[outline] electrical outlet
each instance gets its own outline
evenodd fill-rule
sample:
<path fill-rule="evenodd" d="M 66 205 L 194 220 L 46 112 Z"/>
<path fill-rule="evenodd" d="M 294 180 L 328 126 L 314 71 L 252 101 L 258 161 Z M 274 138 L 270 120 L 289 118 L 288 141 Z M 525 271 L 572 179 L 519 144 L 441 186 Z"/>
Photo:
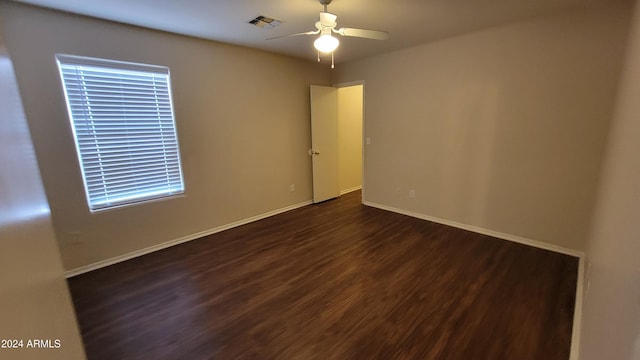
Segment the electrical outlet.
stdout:
<path fill-rule="evenodd" d="M 289 191 L 292 192 L 296 191 L 295 190 L 295 184 L 291 184 L 289 187 Z"/>
<path fill-rule="evenodd" d="M 416 196 L 415 189 L 411 189 L 409 192 L 409 197 L 411 198 L 415 198 Z"/>

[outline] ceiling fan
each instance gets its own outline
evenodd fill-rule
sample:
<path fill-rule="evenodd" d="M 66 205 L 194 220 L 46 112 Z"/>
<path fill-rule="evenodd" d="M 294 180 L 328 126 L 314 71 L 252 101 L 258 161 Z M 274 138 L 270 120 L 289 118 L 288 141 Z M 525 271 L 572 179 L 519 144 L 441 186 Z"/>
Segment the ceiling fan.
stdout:
<path fill-rule="evenodd" d="M 334 68 L 334 58 L 333 53 L 339 45 L 339 40 L 331 34 L 337 34 L 343 36 L 365 38 L 379 40 L 385 40 L 389 37 L 388 33 L 383 31 L 352 28 L 345 27 L 336 29 L 337 25 L 337 15 L 328 12 L 327 7 L 333 0 L 319 0 L 320 4 L 324 6 L 324 11 L 320 12 L 319 21 L 314 24 L 317 30 L 281 36 L 269 38 L 268 40 L 304 35 L 320 35 L 314 42 L 314 46 L 318 52 L 318 61 L 320 61 L 320 53 L 327 54 L 331 53 L 332 61 L 331 67 Z"/>

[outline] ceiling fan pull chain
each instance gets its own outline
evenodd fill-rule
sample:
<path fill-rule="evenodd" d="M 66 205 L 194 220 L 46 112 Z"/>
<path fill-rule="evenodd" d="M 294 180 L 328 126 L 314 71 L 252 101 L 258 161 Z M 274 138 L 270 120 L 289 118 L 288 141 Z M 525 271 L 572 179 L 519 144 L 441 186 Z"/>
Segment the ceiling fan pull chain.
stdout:
<path fill-rule="evenodd" d="M 334 63 L 334 52 L 331 53 L 331 58 L 332 62 L 331 67 L 333 69 L 335 68 Z"/>
<path fill-rule="evenodd" d="M 317 61 L 320 62 L 320 58 L 319 53 L 320 55 L 319 49 L 317 52 Z"/>

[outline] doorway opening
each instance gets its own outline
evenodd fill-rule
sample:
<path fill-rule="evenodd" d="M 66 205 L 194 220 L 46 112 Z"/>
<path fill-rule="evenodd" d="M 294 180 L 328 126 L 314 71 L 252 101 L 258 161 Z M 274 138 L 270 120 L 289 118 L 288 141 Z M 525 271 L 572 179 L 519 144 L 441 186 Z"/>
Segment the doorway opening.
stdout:
<path fill-rule="evenodd" d="M 327 200 L 353 191 L 362 190 L 361 195 L 364 201 L 364 149 L 363 145 L 364 133 L 364 82 L 352 82 L 331 87 L 317 86 L 311 85 L 311 114 L 312 148 L 309 152 L 312 158 L 313 168 L 313 199 L 315 203 Z"/>

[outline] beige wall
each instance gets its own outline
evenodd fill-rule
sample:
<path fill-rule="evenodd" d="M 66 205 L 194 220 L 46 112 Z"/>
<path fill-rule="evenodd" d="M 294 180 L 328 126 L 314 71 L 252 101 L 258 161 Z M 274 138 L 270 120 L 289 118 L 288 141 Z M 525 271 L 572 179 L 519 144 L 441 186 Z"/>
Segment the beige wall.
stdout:
<path fill-rule="evenodd" d="M 356 85 L 354 86 L 342 87 L 337 89 L 338 137 L 339 186 L 341 193 L 348 191 L 353 190 L 362 186 L 362 147 L 363 107 L 363 85 Z"/>
<path fill-rule="evenodd" d="M 49 209 L 40 177 L 10 58 L 0 40 L 0 121 L 0 339 L 23 339 L 23 349 L 0 349 L 0 359 L 85 359 L 84 351 L 75 318 L 71 301 L 63 273 L 63 269 L 49 214 Z M 60 349 L 39 349 L 27 348 L 29 339 L 60 340 Z"/>
<path fill-rule="evenodd" d="M 310 146 L 310 129 L 308 89 L 309 83 L 329 85 L 329 68 L 311 61 L 298 60 L 273 54 L 25 6 L 0 0 L 0 14 L 8 48 L 14 57 L 15 66 L 38 159 L 66 269 L 73 269 L 219 226 L 306 201 L 311 200 L 311 167 L 307 151 Z M 62 53 L 170 66 L 175 111 L 186 189 L 185 196 L 92 214 L 88 211 L 65 105 L 54 57 L 55 53 Z M 289 184 L 296 184 L 296 192 L 289 192 Z"/>
<path fill-rule="evenodd" d="M 590 360 L 610 359 L 629 360 L 640 360 L 640 223 L 638 219 L 640 212 L 640 113 L 640 41 L 640 9 L 637 6 L 617 103 L 614 114 L 611 134 L 608 143 L 601 184 L 592 229 L 587 248 L 587 267 L 583 318 L 581 359 Z"/>
<path fill-rule="evenodd" d="M 366 137 L 371 138 L 371 145 L 365 145 L 365 201 L 583 251 L 611 112 L 629 18 L 629 6 L 624 4 L 609 8 L 601 8 L 547 17 L 495 28 L 337 66 L 333 83 L 366 80 L 365 108 L 366 118 Z M 415 198 L 408 197 L 410 189 L 415 189 Z"/>

